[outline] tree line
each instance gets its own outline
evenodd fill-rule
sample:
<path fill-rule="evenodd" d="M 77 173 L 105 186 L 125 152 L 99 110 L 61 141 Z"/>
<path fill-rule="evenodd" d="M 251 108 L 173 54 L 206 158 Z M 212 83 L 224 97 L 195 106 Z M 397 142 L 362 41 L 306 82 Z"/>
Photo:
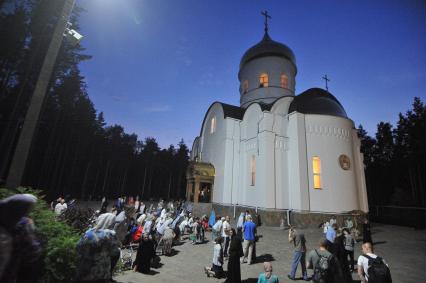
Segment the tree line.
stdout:
<path fill-rule="evenodd" d="M 155 139 L 150 137 L 140 141 L 136 134 L 127 134 L 121 125 L 106 125 L 103 113 L 97 111 L 89 97 L 85 79 L 79 69 L 79 63 L 85 60 L 90 60 L 91 56 L 85 53 L 83 47 L 71 45 L 64 41 L 59 52 L 48 90 L 48 95 L 46 99 L 25 171 L 23 184 L 41 189 L 51 198 L 63 195 L 84 198 L 99 196 L 115 197 L 120 194 L 139 195 L 148 198 L 152 197 L 175 198 L 184 196 L 186 183 L 185 172 L 188 161 L 188 149 L 182 139 L 176 147 L 172 145 L 166 149 L 161 149 Z M 64 1 L 60 0 L 0 0 L 0 179 L 6 180 L 13 154 L 34 87 Z M 78 17 L 83 10 L 76 5 L 70 20 L 74 29 L 79 30 Z"/>
<path fill-rule="evenodd" d="M 361 150 L 364 155 L 365 172 L 369 203 L 370 207 L 377 205 L 388 205 L 422 207 L 426 207 L 426 193 L 425 189 L 426 181 L 426 107 L 419 97 L 415 97 L 411 109 L 404 114 L 400 113 L 396 126 L 394 126 L 388 122 L 380 122 L 377 126 L 377 131 L 374 137 L 369 136 L 361 124 L 358 129 L 358 133 L 361 140 Z"/>

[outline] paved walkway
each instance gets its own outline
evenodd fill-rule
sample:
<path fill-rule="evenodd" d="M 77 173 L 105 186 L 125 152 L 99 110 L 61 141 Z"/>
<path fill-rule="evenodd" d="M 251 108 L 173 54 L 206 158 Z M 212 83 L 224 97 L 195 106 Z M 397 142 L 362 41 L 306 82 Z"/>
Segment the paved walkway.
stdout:
<path fill-rule="evenodd" d="M 411 228 L 378 224 L 372 224 L 373 239 L 376 243 L 376 253 L 384 257 L 390 266 L 394 283 L 413 283 L 426 282 L 426 231 L 416 231 Z M 224 282 L 224 279 L 207 278 L 202 267 L 211 265 L 213 247 L 211 242 L 197 246 L 186 242 L 179 246 L 175 246 L 175 255 L 169 257 L 161 256 L 161 267 L 153 270 L 153 275 L 148 275 L 127 271 L 114 278 L 119 282 L 125 283 L 148 282 L 152 283 L 159 282 L 163 283 L 168 282 L 178 283 L 182 282 Z M 269 227 L 259 227 L 258 234 L 262 236 L 257 244 L 257 262 L 249 266 L 245 264 L 241 264 L 241 275 L 243 282 L 256 283 L 259 273 L 263 271 L 263 261 L 267 260 L 272 262 L 275 274 L 279 277 L 281 283 L 286 282 L 292 282 L 286 277 L 289 272 L 292 254 L 292 248 L 287 240 L 288 231 Z M 305 231 L 308 251 L 316 247 L 316 243 L 322 235 L 321 229 L 310 229 Z M 355 258 L 360 255 L 360 244 L 356 243 Z M 207 233 L 206 237 L 210 240 L 211 234 Z M 297 276 L 301 276 L 300 265 Z M 358 279 L 355 272 L 354 279 Z M 225 260 L 225 270 L 227 263 Z"/>

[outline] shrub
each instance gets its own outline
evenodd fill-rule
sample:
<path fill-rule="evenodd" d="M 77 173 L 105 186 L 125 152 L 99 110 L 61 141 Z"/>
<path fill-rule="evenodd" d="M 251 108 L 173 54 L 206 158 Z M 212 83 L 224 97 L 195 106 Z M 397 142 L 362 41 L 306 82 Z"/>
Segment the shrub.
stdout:
<path fill-rule="evenodd" d="M 41 191 L 28 188 L 18 188 L 15 192 L 5 189 L 0 189 L 0 200 L 16 193 L 28 193 L 37 196 L 38 201 L 30 216 L 34 221 L 36 228 L 36 235 L 42 246 L 43 250 L 44 271 L 42 280 L 47 283 L 54 282 L 71 282 L 75 279 L 77 258 L 76 245 L 80 237 L 77 231 L 64 222 L 57 220 L 54 214 L 50 209 L 46 202 L 43 200 L 44 196 Z"/>

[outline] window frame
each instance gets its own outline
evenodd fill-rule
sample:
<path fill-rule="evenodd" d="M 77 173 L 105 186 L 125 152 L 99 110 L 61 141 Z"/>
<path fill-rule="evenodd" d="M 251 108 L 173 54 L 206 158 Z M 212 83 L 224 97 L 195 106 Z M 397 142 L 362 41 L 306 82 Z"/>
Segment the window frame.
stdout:
<path fill-rule="evenodd" d="M 259 77 L 259 88 L 265 88 L 269 87 L 269 75 L 266 73 L 261 73 Z"/>
<path fill-rule="evenodd" d="M 250 186 L 252 186 L 254 187 L 256 183 L 256 157 L 255 155 L 251 155 L 250 162 Z"/>
<path fill-rule="evenodd" d="M 213 116 L 210 120 L 210 134 L 212 134 L 216 132 L 217 122 L 216 116 Z"/>
<path fill-rule="evenodd" d="M 321 160 L 319 156 L 313 156 L 312 159 L 312 164 L 313 182 L 313 188 L 317 190 L 321 190 L 323 189 L 321 177 L 322 172 L 321 167 Z"/>
<path fill-rule="evenodd" d="M 288 77 L 286 74 L 281 74 L 280 78 L 280 82 L 281 88 L 289 89 L 288 88 L 289 84 Z"/>

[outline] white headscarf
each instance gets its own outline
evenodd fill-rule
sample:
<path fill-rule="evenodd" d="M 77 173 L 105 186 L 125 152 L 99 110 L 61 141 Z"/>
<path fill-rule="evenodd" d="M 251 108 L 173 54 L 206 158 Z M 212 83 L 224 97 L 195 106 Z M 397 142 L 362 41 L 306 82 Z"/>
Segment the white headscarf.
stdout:
<path fill-rule="evenodd" d="M 237 228 L 243 227 L 244 220 L 245 214 L 246 213 L 242 212 L 241 213 L 238 219 L 237 224 Z"/>
<path fill-rule="evenodd" d="M 115 223 L 116 217 L 114 214 L 110 213 L 103 213 L 105 214 L 101 214 L 97 220 L 97 222 L 94 228 L 94 230 L 108 229 L 112 229 Z"/>

